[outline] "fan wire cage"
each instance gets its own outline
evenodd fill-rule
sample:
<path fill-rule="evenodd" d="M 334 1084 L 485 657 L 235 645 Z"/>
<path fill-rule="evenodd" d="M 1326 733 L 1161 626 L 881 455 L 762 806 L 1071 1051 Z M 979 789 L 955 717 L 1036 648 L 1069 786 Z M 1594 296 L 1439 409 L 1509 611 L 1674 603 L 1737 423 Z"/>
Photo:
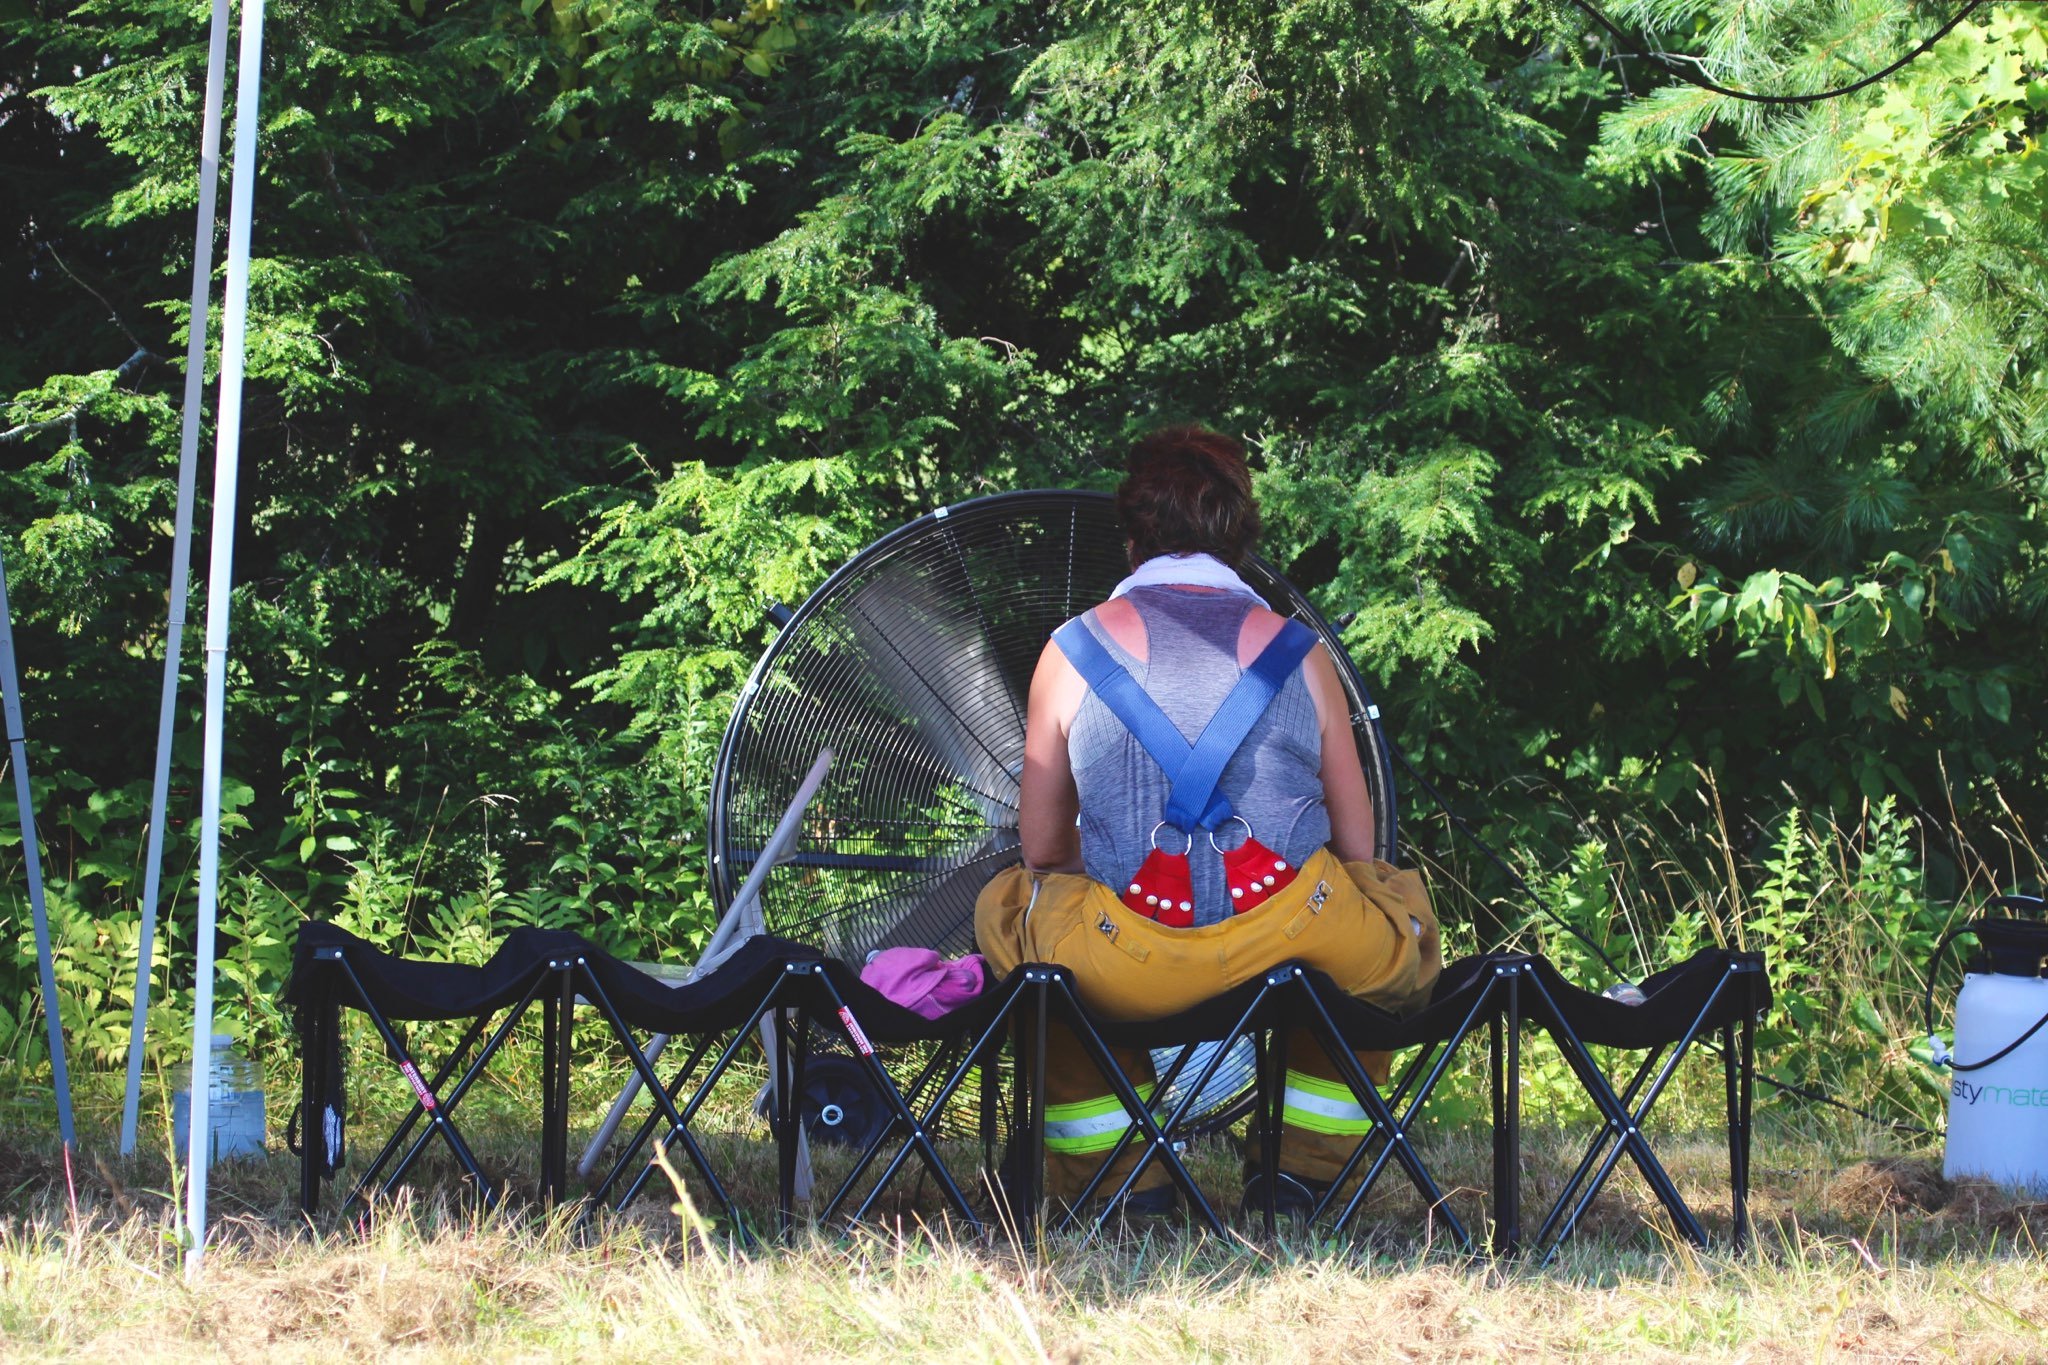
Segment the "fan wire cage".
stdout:
<path fill-rule="evenodd" d="M 901 945 L 930 947 L 949 955 L 973 951 L 973 902 L 990 877 L 1019 859 L 1018 808 L 1028 686 L 1041 652 L 1058 625 L 1107 598 L 1129 568 L 1112 498 L 1099 492 L 1039 491 L 997 495 L 941 509 L 882 537 L 834 573 L 784 623 L 745 683 L 723 739 L 714 775 L 709 836 L 711 890 L 723 914 L 821 750 L 833 752 L 829 774 L 809 805 L 795 850 L 763 884 L 760 908 L 769 932 L 811 944 L 858 966 L 878 949 Z M 1396 836 L 1391 771 L 1378 711 L 1332 629 L 1298 591 L 1265 562 L 1251 558 L 1239 572 L 1277 610 L 1315 629 L 1338 663 L 1375 811 L 1379 853 L 1390 856 Z M 1241 1113 L 1254 1069 L 1249 1045 L 1223 1063 L 1195 1106 L 1199 1126 L 1220 1127 Z"/>

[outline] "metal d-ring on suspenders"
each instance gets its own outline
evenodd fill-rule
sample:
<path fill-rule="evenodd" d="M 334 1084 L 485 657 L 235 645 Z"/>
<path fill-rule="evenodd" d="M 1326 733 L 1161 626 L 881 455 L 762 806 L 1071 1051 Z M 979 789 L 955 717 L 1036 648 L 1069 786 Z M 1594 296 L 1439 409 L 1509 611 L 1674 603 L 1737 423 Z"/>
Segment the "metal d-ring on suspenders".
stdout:
<path fill-rule="evenodd" d="M 1234 819 L 1246 824 L 1247 837 L 1242 845 L 1222 854 L 1235 912 L 1248 911 L 1292 880 L 1295 869 L 1253 837 L 1250 822 L 1236 814 L 1218 786 L 1223 770 L 1318 638 L 1313 631 L 1295 620 L 1286 620 L 1216 710 L 1193 745 L 1078 618 L 1055 631 L 1054 641 L 1094 692 L 1169 777 L 1170 788 L 1160 827 L 1170 826 L 1187 835 L 1191 850 L 1194 831 L 1208 832 L 1213 846 L 1216 831 Z M 1120 892 L 1120 899 L 1136 912 L 1177 928 L 1192 925 L 1192 883 L 1185 855 L 1166 852 L 1155 844 L 1145 861 Z"/>

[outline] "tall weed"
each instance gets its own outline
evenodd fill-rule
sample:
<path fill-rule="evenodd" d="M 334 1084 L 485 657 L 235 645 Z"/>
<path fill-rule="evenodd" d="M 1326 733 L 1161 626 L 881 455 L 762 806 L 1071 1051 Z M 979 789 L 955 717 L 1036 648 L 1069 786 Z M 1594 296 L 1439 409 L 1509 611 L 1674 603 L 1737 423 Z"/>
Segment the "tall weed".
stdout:
<path fill-rule="evenodd" d="M 1968 848 L 1959 832 L 1904 813 L 1889 796 L 1840 817 L 1787 803 L 1771 821 L 1732 831 L 1723 820 L 1710 779 L 1692 816 L 1668 806 L 1640 819 L 1603 826 L 1578 821 L 1576 843 L 1548 860 L 1537 846 L 1511 850 L 1522 866 L 1551 866 L 1527 877 L 1531 893 L 1488 901 L 1475 892 L 1487 872 L 1476 849 L 1450 842 L 1425 862 L 1456 947 L 1481 946 L 1477 925 L 1504 925 L 1507 944 L 1547 953 L 1573 979 L 1598 989 L 1620 976 L 1633 981 L 1712 943 L 1762 952 L 1768 964 L 1774 999 L 1758 1033 L 1764 1104 L 1804 1103 L 1768 1080 L 1820 1090 L 1884 1119 L 1938 1129 L 1946 1090 L 1942 1076 L 1927 1062 L 1920 1013 L 1927 961 L 1939 936 L 1999 891 L 1984 860 L 1948 856 L 1945 871 L 1960 889 L 1937 895 L 1929 874 L 1931 838 L 1950 850 Z M 1563 1067 L 1539 1047 L 1525 1067 L 1524 1090 L 1533 1111 L 1576 1115 L 1585 1105 Z M 1700 1076 L 1669 1100 L 1681 1116 L 1712 1123 L 1718 1079 Z M 1481 1097 L 1448 1095 L 1440 1107 L 1478 1114 Z M 1424 820 L 1418 833 L 1433 844 L 1442 825 Z M 2026 836 L 2015 827 L 1998 836 L 2017 846 Z"/>

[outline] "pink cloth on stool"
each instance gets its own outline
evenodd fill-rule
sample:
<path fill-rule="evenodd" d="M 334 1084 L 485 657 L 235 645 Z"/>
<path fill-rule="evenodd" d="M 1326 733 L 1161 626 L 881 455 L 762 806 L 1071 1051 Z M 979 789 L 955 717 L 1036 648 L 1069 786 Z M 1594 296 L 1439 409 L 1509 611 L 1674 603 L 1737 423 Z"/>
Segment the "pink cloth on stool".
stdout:
<path fill-rule="evenodd" d="M 977 953 L 949 961 L 932 949 L 919 947 L 893 947 L 875 953 L 860 973 L 863 981 L 894 1002 L 928 1019 L 935 1019 L 973 1000 L 982 990 L 984 979 L 983 958 Z"/>

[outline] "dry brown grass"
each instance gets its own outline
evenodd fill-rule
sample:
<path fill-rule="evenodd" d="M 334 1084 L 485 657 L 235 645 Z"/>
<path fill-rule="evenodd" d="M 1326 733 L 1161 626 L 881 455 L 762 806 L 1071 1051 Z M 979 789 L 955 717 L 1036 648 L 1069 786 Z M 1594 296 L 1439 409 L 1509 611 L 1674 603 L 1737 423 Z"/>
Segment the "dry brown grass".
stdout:
<path fill-rule="evenodd" d="M 74 1222 L 60 1164 L 33 1146 L 0 1149 L 8 1196 L 0 1223 L 0 1347 L 9 1357 L 294 1359 L 387 1357 L 789 1360 L 887 1359 L 1222 1360 L 1476 1359 L 1577 1357 L 1908 1360 L 2048 1358 L 2048 1280 L 2038 1248 L 2048 1211 L 1979 1185 L 1942 1182 L 1934 1161 L 1766 1136 L 1758 1145 L 1758 1249 L 1700 1254 L 1670 1240 L 1638 1183 L 1618 1183 L 1578 1241 L 1553 1267 L 1457 1258 L 1420 1238 L 1420 1204 L 1391 1186 L 1371 1204 L 1368 1235 L 1349 1245 L 1212 1239 L 1169 1226 L 1098 1239 L 1051 1238 L 1038 1255 L 917 1222 L 935 1207 L 926 1190 L 891 1228 L 804 1232 L 792 1249 L 740 1253 L 722 1240 L 685 1237 L 665 1193 L 592 1230 L 518 1202 L 487 1218 L 455 1196 L 445 1166 L 372 1221 L 304 1223 L 293 1215 L 290 1158 L 223 1167 L 214 1206 L 222 1216 L 202 1281 L 184 1282 L 161 1159 L 84 1164 Z M 1712 1227 L 1725 1226 L 1728 1207 L 1717 1142 L 1666 1143 L 1676 1177 Z M 1439 1150 L 1441 1172 L 1463 1183 L 1459 1207 L 1482 1219 L 1483 1153 L 1476 1143 Z M 765 1194 L 771 1170 L 762 1144 L 734 1134 L 718 1144 L 750 1198 Z M 1576 1149 L 1555 1138 L 1532 1143 L 1530 1215 Z M 1235 1200 L 1233 1156 L 1215 1144 L 1198 1154 L 1198 1175 L 1227 1205 Z M 522 1143 L 485 1135 L 486 1161 L 516 1169 Z"/>

